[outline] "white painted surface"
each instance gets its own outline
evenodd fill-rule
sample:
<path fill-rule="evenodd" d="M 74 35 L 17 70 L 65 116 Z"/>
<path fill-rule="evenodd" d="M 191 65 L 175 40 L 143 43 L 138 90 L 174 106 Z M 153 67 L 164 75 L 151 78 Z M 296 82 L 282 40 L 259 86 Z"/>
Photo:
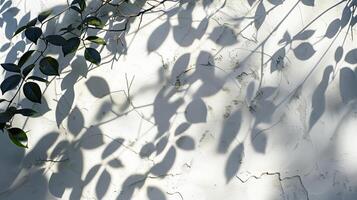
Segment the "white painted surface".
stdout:
<path fill-rule="evenodd" d="M 357 199 L 356 102 L 356 64 L 346 59 L 346 53 L 357 47 L 349 34 L 343 43 L 347 28 L 343 29 L 335 40 L 324 37 L 328 26 L 335 18 L 341 17 L 344 3 L 326 13 L 307 28 L 316 31 L 308 40 L 293 42 L 291 48 L 287 45 L 283 68 L 271 71 L 270 57 L 284 45 L 278 43 L 286 31 L 293 37 L 320 13 L 334 5 L 336 1 L 316 1 L 314 8 L 300 3 L 289 13 L 297 1 L 289 0 L 274 8 L 268 1 L 263 0 L 264 9 L 270 10 L 258 32 L 254 26 L 254 19 L 257 3 L 251 8 L 245 0 L 228 0 L 224 6 L 222 0 L 215 1 L 206 8 L 201 5 L 208 0 L 184 3 L 175 15 L 158 17 L 159 13 L 144 17 L 141 30 L 135 34 L 138 21 L 134 21 L 126 40 L 129 49 L 118 60 L 88 71 L 82 57 L 60 60 L 62 66 L 71 63 L 58 78 L 51 82 L 45 96 L 48 106 L 34 106 L 45 115 L 32 119 L 16 118 L 15 124 L 29 131 L 29 148 L 25 151 L 14 147 L 4 134 L 0 134 L 0 199 L 91 199 L 210 200 L 223 199 L 268 200 L 283 199 L 296 200 Z M 65 1 L 51 1 L 44 3 L 39 0 L 23 1 L 12 1 L 12 6 L 20 9 L 18 14 L 1 12 L 2 29 L 1 34 L 1 62 L 15 61 L 24 49 L 25 45 L 20 36 L 13 39 L 9 48 L 4 46 L 17 25 L 22 25 L 21 17 L 31 15 L 24 20 L 35 17 L 40 11 L 54 7 L 58 13 L 65 5 Z M 69 15 L 49 27 L 46 33 L 53 33 L 71 20 Z M 130 106 L 122 90 L 127 91 L 126 78 L 133 83 L 130 89 L 131 101 L 136 109 Z M 343 44 L 344 52 L 341 61 L 335 64 L 335 49 Z M 107 34 L 109 49 L 117 47 L 114 34 Z M 257 96 L 261 73 L 261 58 L 264 64 L 264 74 L 261 84 L 263 93 Z M 296 48 L 303 42 L 313 43 L 313 50 Z M 104 61 L 110 60 L 111 52 L 104 48 L 102 55 L 109 55 Z M 63 160 L 65 162 L 41 162 L 46 159 Z M 177 81 L 177 75 L 187 70 Z M 32 105 L 21 100 L 20 105 Z M 263 57 L 261 45 L 265 40 Z M 15 53 L 10 49 L 21 49 Z M 207 16 L 211 17 L 206 21 L 202 20 Z M 172 3 L 165 6 L 176 6 Z"/>

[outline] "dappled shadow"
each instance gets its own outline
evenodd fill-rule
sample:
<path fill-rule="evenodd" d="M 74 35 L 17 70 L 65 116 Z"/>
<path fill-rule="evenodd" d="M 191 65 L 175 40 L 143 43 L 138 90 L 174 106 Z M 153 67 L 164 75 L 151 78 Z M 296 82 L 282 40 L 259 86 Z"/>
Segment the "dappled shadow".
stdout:
<path fill-rule="evenodd" d="M 297 1 L 272 28 L 267 29 L 269 17 L 273 10 L 290 3 L 277 0 L 258 1 L 252 0 L 245 2 L 251 12 L 240 18 L 239 23 L 235 18 L 228 23 L 211 25 L 219 19 L 213 18 L 227 5 L 226 1 L 203 0 L 171 2 L 168 7 L 160 7 L 155 10 L 163 20 L 149 35 L 145 45 L 148 56 L 161 56 L 160 50 L 170 38 L 181 48 L 194 47 L 194 51 L 185 51 L 177 54 L 172 62 L 163 61 L 159 74 L 161 83 L 156 85 L 144 84 L 133 89 L 134 78 L 130 79 L 125 75 L 125 87 L 121 90 L 110 82 L 108 78 L 94 72 L 98 68 L 109 64 L 115 69 L 117 60 L 128 53 L 131 42 L 121 33 L 91 30 L 88 35 L 102 35 L 108 43 L 103 48 L 95 44 L 91 46 L 105 53 L 103 66 L 95 66 L 87 63 L 82 55 L 71 55 L 64 57 L 58 47 L 51 48 L 48 53 L 60 57 L 61 76 L 50 80 L 43 88 L 43 92 L 49 92 L 40 106 L 21 98 L 17 103 L 23 107 L 32 107 L 39 111 L 39 119 L 52 113 L 54 124 L 61 132 L 48 132 L 27 152 L 14 148 L 2 133 L 2 149 L 7 149 L 1 156 L 1 169 L 6 170 L 10 168 L 9 175 L 1 181 L 2 188 L 9 188 L 0 192 L 0 198 L 17 199 L 30 191 L 34 191 L 34 199 L 63 198 L 73 199 L 90 198 L 103 199 L 110 192 L 118 199 L 126 200 L 134 198 L 135 191 L 144 191 L 146 199 L 165 200 L 174 193 L 153 184 L 150 180 L 160 180 L 176 176 L 176 165 L 190 166 L 181 157 L 189 152 L 200 152 L 207 133 L 200 135 L 193 133 L 201 129 L 212 129 L 215 137 L 213 152 L 224 157 L 223 170 L 221 174 L 227 185 L 240 180 L 241 184 L 267 176 L 277 176 L 280 184 L 294 180 L 295 187 L 281 197 L 288 198 L 295 192 L 308 199 L 310 180 L 301 176 L 272 172 L 253 175 L 244 180 L 235 178 L 245 169 L 245 159 L 254 154 L 269 156 L 271 141 L 287 141 L 291 133 L 279 137 L 267 133 L 280 123 L 293 124 L 287 114 L 300 98 L 308 98 L 301 91 L 311 75 L 318 67 L 325 66 L 316 87 L 303 90 L 312 92 L 308 111 L 303 122 L 309 127 L 295 135 L 298 141 L 314 136 L 316 127 L 321 125 L 321 119 L 329 108 L 326 94 L 334 77 L 339 77 L 339 90 L 341 99 L 340 110 L 353 105 L 357 96 L 355 89 L 357 72 L 348 66 L 339 69 L 340 63 L 356 65 L 357 49 L 345 50 L 344 46 L 345 40 L 335 48 L 317 46 L 322 42 L 334 41 L 344 29 L 352 28 L 356 20 L 354 12 L 356 7 L 350 0 L 346 2 L 339 17 L 330 21 L 324 34 L 320 37 L 308 24 L 298 31 L 279 31 L 279 40 L 276 35 L 283 22 L 298 6 L 314 6 L 314 0 Z M 127 25 L 127 33 L 134 32 L 133 41 L 139 36 L 141 29 L 158 19 L 137 26 L 137 20 L 132 19 L 128 22 L 106 16 L 110 11 L 134 15 L 149 6 L 145 0 L 125 3 L 119 8 L 105 7 L 100 12 L 109 29 L 120 29 Z M 303 77 L 290 85 L 289 79 L 284 85 L 281 80 L 290 69 L 291 62 L 298 63 L 310 62 L 302 67 L 312 64 Z M 75 21 L 76 17 L 74 10 L 63 15 L 63 21 L 54 21 L 45 28 L 44 35 L 51 34 Z M 22 40 L 11 46 L 3 46 L 0 51 L 7 52 L 6 62 L 15 62 L 19 51 L 24 52 L 28 41 Z M 149 131 L 137 138 L 133 137 L 129 117 L 141 123 L 147 123 Z M 82 83 L 95 100 L 86 106 L 77 103 L 79 96 L 85 94 L 79 87 Z M 155 96 L 147 101 L 147 105 L 137 106 L 141 93 L 154 88 Z M 335 63 L 321 63 L 327 51 L 333 51 Z M 3 16 L 4 25 L 15 20 L 15 10 Z M 205 38 L 214 47 L 209 50 L 198 45 Z M 5 28 L 5 36 L 10 39 L 16 27 Z M 264 80 L 281 75 L 280 81 L 269 84 Z M 119 123 L 125 129 L 107 128 L 111 123 Z M 199 9 L 203 14 L 199 20 L 193 18 Z M 1 12 L 11 5 L 3 0 Z M 34 74 L 45 79 L 39 69 L 35 68 Z M 92 193 L 85 192 L 85 187 L 94 185 Z M 30 15 L 26 16 L 19 24 L 28 23 Z M 95 8 L 100 4 L 93 2 L 87 6 Z M 57 6 L 54 10 L 61 10 L 67 6 Z M 252 47 L 239 50 L 238 45 Z M 283 152 L 280 157 L 289 157 L 288 153 Z M 24 127 L 31 130 L 26 120 Z M 321 14 L 311 21 L 318 21 Z M 253 34 L 248 37 L 244 36 L 246 32 Z M 122 182 L 115 182 L 119 176 Z M 336 191 L 326 191 L 326 195 Z M 99 109 L 90 107 L 96 104 Z M 350 199 L 355 196 L 352 190 Z M 123 133 L 116 134 L 124 130 L 128 133 Z M 313 38 L 320 39 L 314 43 Z M 35 184 L 35 189 L 29 189 Z"/>

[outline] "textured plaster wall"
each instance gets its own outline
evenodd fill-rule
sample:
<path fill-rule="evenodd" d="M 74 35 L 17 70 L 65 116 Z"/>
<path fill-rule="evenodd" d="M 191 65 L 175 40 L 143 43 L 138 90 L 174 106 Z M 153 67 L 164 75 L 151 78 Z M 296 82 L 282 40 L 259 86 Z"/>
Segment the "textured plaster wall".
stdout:
<path fill-rule="evenodd" d="M 81 52 L 74 56 L 63 58 L 56 46 L 49 53 L 58 58 L 63 69 L 60 77 L 56 77 L 47 87 L 42 105 L 32 105 L 21 96 L 17 104 L 31 106 L 42 114 L 36 118 L 15 117 L 15 125 L 29 131 L 29 148 L 25 150 L 13 146 L 5 134 L 0 134 L 0 199 L 8 200 L 27 199 L 86 199 L 215 200 L 219 199 L 230 200 L 298 200 L 357 199 L 356 102 L 357 95 L 356 34 L 344 24 L 347 19 L 343 12 L 346 2 L 330 9 L 337 2 L 333 0 L 315 1 L 314 6 L 308 6 L 313 1 L 277 0 L 204 0 L 194 1 L 187 0 L 180 3 L 165 3 L 166 13 L 158 12 L 145 16 L 138 31 L 139 20 L 132 22 L 129 33 L 124 37 L 115 33 L 97 33 L 108 40 L 108 44 L 102 50 L 103 64 L 98 67 L 92 66 L 85 62 Z M 52 7 L 57 13 L 66 6 L 66 1 L 16 0 L 0 0 L 0 56 L 1 62 L 15 62 L 30 44 L 21 36 L 10 39 L 17 27 L 24 24 L 42 11 Z M 55 33 L 74 17 L 68 14 L 47 27 L 46 34 Z M 130 12 L 130 4 L 122 12 Z M 318 15 L 327 10 L 322 16 L 315 20 Z"/>

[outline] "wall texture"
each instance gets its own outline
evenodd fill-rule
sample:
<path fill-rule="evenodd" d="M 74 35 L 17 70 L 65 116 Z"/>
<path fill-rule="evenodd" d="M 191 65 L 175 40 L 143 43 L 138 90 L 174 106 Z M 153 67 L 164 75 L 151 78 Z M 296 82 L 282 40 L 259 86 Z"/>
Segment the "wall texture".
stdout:
<path fill-rule="evenodd" d="M 103 64 L 98 67 L 87 64 L 81 53 L 68 58 L 58 54 L 59 49 L 53 48 L 49 52 L 58 58 L 63 72 L 48 85 L 41 105 L 33 105 L 19 96 L 18 105 L 29 105 L 42 114 L 36 118 L 17 117 L 13 123 L 29 131 L 29 148 L 24 150 L 14 146 L 5 134 L 0 134 L 0 199 L 8 200 L 27 199 L 83 199 L 218 200 L 284 200 L 357 200 L 357 151 L 354 144 L 357 140 L 356 130 L 357 104 L 357 52 L 355 28 L 348 25 L 357 21 L 353 6 L 357 1 L 313 0 L 185 0 L 165 3 L 159 11 L 145 16 L 140 25 L 139 20 L 133 21 L 126 36 L 115 33 L 94 33 L 106 38 L 108 44 L 102 50 Z M 51 8 L 57 13 L 66 7 L 66 1 L 16 0 L 0 0 L 0 62 L 14 62 L 30 45 L 21 35 L 11 38 L 17 27 L 26 23 L 41 11 Z M 73 19 L 70 12 L 47 26 L 46 34 L 55 33 Z M 128 12 L 143 1 L 130 1 L 122 11 Z M 95 8 L 97 2 L 88 5 Z"/>

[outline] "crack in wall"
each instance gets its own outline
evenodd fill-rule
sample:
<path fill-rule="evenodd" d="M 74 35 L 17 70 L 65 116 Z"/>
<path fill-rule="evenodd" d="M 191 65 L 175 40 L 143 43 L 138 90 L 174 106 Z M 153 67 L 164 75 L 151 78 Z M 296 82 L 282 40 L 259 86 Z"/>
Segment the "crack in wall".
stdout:
<path fill-rule="evenodd" d="M 306 200 L 310 200 L 308 191 L 303 183 L 302 179 L 300 175 L 296 175 L 283 177 L 282 176 L 280 172 L 264 172 L 259 175 L 260 176 L 254 175 L 252 175 L 248 177 L 248 178 L 244 180 L 238 175 L 236 175 L 236 178 L 240 180 L 240 182 L 245 183 L 247 183 L 249 180 L 254 179 L 258 180 L 264 177 L 265 176 L 277 176 L 279 181 L 282 192 L 284 199 L 286 199 L 285 196 L 286 196 L 282 183 L 283 181 L 293 179 L 298 179 L 299 182 L 306 196 Z"/>

